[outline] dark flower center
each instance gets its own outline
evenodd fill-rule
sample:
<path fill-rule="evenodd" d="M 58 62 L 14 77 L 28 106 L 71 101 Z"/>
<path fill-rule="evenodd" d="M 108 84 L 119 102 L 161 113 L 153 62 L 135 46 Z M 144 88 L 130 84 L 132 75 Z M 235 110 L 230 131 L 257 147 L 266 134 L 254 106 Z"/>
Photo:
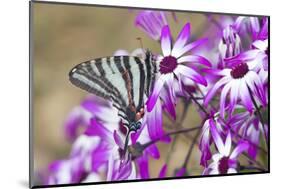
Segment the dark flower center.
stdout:
<path fill-rule="evenodd" d="M 242 78 L 248 73 L 249 69 L 247 64 L 245 63 L 241 63 L 237 65 L 232 68 L 231 72 L 231 76 L 235 79 Z"/>
<path fill-rule="evenodd" d="M 177 67 L 177 59 L 175 57 L 171 56 L 168 56 L 164 57 L 160 63 L 160 72 L 161 74 L 165 74 L 173 72 L 176 67 Z"/>
<path fill-rule="evenodd" d="M 222 158 L 221 158 L 218 164 L 218 169 L 220 174 L 226 174 L 228 170 L 229 166 L 229 157 L 224 157 Z"/>

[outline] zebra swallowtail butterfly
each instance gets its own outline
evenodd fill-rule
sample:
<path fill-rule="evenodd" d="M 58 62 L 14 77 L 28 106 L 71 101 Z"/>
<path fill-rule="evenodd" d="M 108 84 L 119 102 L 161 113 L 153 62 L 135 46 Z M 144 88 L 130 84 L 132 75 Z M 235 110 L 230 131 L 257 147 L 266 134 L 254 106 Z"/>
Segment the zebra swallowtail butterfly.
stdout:
<path fill-rule="evenodd" d="M 84 62 L 74 67 L 69 73 L 69 78 L 72 84 L 95 95 L 112 101 L 114 107 L 118 109 L 118 115 L 121 119 L 123 124 L 128 128 L 128 133 L 138 130 L 141 125 L 140 119 L 142 118 L 144 109 L 144 101 L 149 95 L 155 79 L 156 67 L 155 61 L 151 52 L 147 50 L 145 54 L 145 58 L 130 56 L 116 56 L 99 58 Z"/>

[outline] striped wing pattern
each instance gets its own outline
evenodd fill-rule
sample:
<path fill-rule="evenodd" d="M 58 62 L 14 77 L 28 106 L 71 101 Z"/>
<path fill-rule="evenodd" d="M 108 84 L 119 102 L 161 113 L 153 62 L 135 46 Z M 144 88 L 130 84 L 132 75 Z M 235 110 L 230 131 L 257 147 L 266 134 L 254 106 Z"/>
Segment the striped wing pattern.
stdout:
<path fill-rule="evenodd" d="M 69 76 L 71 82 L 78 87 L 91 93 L 113 102 L 113 106 L 118 109 L 118 114 L 121 118 L 124 124 L 129 127 L 131 123 L 136 121 L 135 118 L 136 113 L 143 107 L 145 95 L 149 96 L 152 87 L 155 79 L 156 65 L 152 59 L 152 54 L 148 51 L 144 60 L 138 57 L 128 56 L 118 56 L 99 58 L 84 62 L 76 66 L 70 71 Z"/>

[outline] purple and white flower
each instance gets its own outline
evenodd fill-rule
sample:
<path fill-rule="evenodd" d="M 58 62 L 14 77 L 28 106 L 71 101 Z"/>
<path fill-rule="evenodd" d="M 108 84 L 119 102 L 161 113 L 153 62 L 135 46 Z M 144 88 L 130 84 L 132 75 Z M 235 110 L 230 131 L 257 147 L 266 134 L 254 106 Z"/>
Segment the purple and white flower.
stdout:
<path fill-rule="evenodd" d="M 220 99 L 220 115 L 224 118 L 228 93 L 230 93 L 229 109 L 231 113 L 238 100 L 241 100 L 243 104 L 249 112 L 253 112 L 253 98 L 258 98 L 261 104 L 266 105 L 266 97 L 264 89 L 263 83 L 256 70 L 260 62 L 255 59 L 257 55 L 256 51 L 248 54 L 243 53 L 238 55 L 234 58 L 231 58 L 232 68 L 225 68 L 221 70 L 216 70 L 214 69 L 210 70 L 206 70 L 209 74 L 213 74 L 221 77 L 214 85 L 209 91 L 206 96 L 204 101 L 204 105 L 206 106 L 218 90 L 222 88 Z"/>
<path fill-rule="evenodd" d="M 223 140 L 219 134 L 215 126 L 211 125 L 210 129 L 211 129 L 212 136 L 216 147 L 218 151 L 218 153 L 212 155 L 212 158 L 213 162 L 204 170 L 203 174 L 224 174 L 237 173 L 238 163 L 238 157 L 240 154 L 248 149 L 249 145 L 248 143 L 244 141 L 240 141 L 235 148 L 231 151 L 232 144 L 232 140 L 230 132 L 228 132 L 228 133 L 224 143 Z"/>
<path fill-rule="evenodd" d="M 249 156 L 253 158 L 254 160 L 257 156 L 258 151 L 258 147 L 260 144 L 261 138 L 262 136 L 266 142 L 268 139 L 268 126 L 266 123 L 264 127 L 263 127 L 261 122 L 257 116 L 253 113 L 250 113 L 246 111 L 242 112 L 241 112 L 234 115 L 228 120 L 228 124 L 231 125 L 232 130 L 238 134 L 245 140 L 249 141 L 249 147 L 248 152 Z M 238 107 L 242 110 L 243 110 L 241 107 L 237 106 Z"/>
<path fill-rule="evenodd" d="M 47 171 L 38 176 L 42 183 L 50 185 L 89 182 L 129 180 L 134 179 L 149 179 L 153 177 L 151 170 L 151 159 L 159 161 L 164 157 L 157 145 L 159 141 L 169 143 L 171 140 L 170 136 L 184 133 L 188 135 L 194 128 L 185 127 L 184 117 L 189 115 L 189 105 L 194 105 L 202 123 L 201 134 L 199 141 L 198 147 L 201 153 L 200 165 L 204 168 L 203 175 L 212 174 L 227 174 L 236 173 L 244 169 L 266 170 L 268 168 L 259 155 L 268 153 L 266 147 L 260 144 L 268 144 L 268 134 L 269 124 L 266 116 L 269 100 L 269 81 L 268 77 L 269 65 L 269 49 L 268 18 L 264 17 L 209 16 L 206 25 L 198 26 L 198 33 L 191 38 L 201 36 L 202 38 L 193 42 L 189 42 L 191 35 L 191 27 L 189 23 L 184 24 L 178 36 L 173 36 L 168 21 L 166 12 L 144 10 L 146 11 L 138 11 L 135 21 L 135 26 L 145 32 L 155 44 L 161 45 L 161 54 L 153 53 L 153 59 L 157 70 L 151 93 L 145 93 L 143 101 L 145 102 L 141 116 L 141 126 L 136 132 L 128 133 L 128 129 L 122 123 L 117 109 L 113 107 L 112 103 L 96 96 L 89 95 L 77 106 L 70 113 L 65 121 L 64 130 L 66 137 L 70 140 L 72 147 L 70 152 L 65 159 L 57 160 L 50 164 Z M 178 169 L 166 161 L 159 171 L 158 178 L 166 178 L 168 170 L 173 172 L 173 176 L 178 177 L 193 174 L 189 166 L 183 166 Z M 120 49 L 115 52 L 113 56 L 120 56 L 127 55 L 145 58 L 145 49 L 139 48 L 130 53 L 126 50 Z M 181 109 L 177 107 L 177 102 L 184 100 L 184 112 L 179 120 L 176 110 Z M 166 118 L 176 125 L 175 130 L 169 130 L 170 126 L 163 123 Z M 240 167 L 240 156 L 242 152 L 249 161 L 244 161 Z M 174 148 L 170 147 L 169 153 L 173 153 Z M 179 25 L 181 23 L 175 19 L 175 24 Z M 125 150 L 125 141 L 129 143 Z M 207 43 L 207 38 L 212 40 Z"/>
<path fill-rule="evenodd" d="M 185 77 L 190 79 L 199 84 L 203 85 L 207 85 L 205 78 L 192 68 L 187 66 L 187 63 L 198 63 L 207 66 L 211 66 L 210 62 L 202 56 L 194 55 L 186 55 L 184 54 L 199 46 L 206 42 L 206 38 L 187 44 L 187 42 L 190 36 L 190 25 L 188 22 L 182 29 L 178 36 L 178 37 L 172 48 L 172 38 L 169 26 L 168 25 L 163 27 L 161 35 L 161 46 L 163 54 L 158 56 L 157 61 L 159 68 L 160 73 L 154 86 L 154 89 L 147 102 L 147 107 L 148 111 L 151 111 L 156 103 L 161 91 L 166 90 L 171 102 L 175 102 L 175 93 L 174 89 L 175 81 L 181 88 L 181 80 Z"/>
<path fill-rule="evenodd" d="M 135 25 L 144 31 L 148 36 L 157 41 L 160 39 L 162 27 L 168 24 L 166 16 L 164 12 L 162 11 L 152 11 L 146 10 L 144 11 L 140 11 L 136 17 L 135 21 Z"/>
<path fill-rule="evenodd" d="M 89 126 L 91 118 L 95 117 L 96 118 L 100 120 L 109 124 L 118 124 L 120 120 L 120 119 L 117 115 L 117 110 L 113 108 L 110 102 L 96 96 L 90 95 L 83 100 L 79 106 L 74 107 L 67 117 L 64 126 L 64 132 L 66 136 L 70 141 L 74 141 L 81 132 L 79 134 L 79 130 L 83 131 Z M 106 115 L 108 116 L 103 116 Z"/>
<path fill-rule="evenodd" d="M 202 127 L 202 130 L 200 138 L 199 149 L 201 151 L 201 155 L 200 164 L 201 165 L 206 167 L 207 165 L 208 160 L 212 159 L 211 158 L 211 145 L 213 141 L 212 139 L 211 126 L 217 128 L 219 133 L 223 133 L 223 126 L 220 122 L 220 118 L 216 115 L 219 113 L 215 114 L 205 121 Z"/>
<path fill-rule="evenodd" d="M 240 17 L 241 23 L 245 23 L 246 27 L 251 34 L 253 42 L 254 41 L 259 40 L 263 40 L 268 39 L 268 18 L 266 17 L 259 18 L 257 17 Z"/>
<path fill-rule="evenodd" d="M 86 176 L 90 173 L 92 172 L 93 173 L 90 166 L 91 157 L 91 153 L 96 149 L 98 144 L 100 140 L 98 137 L 91 137 L 84 135 L 82 135 L 77 138 L 73 144 L 73 147 L 70 155 L 68 159 L 55 161 L 49 165 L 49 169 L 48 171 L 49 175 L 47 179 L 46 180 L 46 184 L 64 184 L 81 182 L 84 178 Z"/>
<path fill-rule="evenodd" d="M 218 46 L 221 59 L 223 61 L 225 58 L 232 57 L 240 53 L 242 48 L 241 39 L 238 33 L 233 25 L 229 25 L 228 27 L 224 28 L 222 32 L 223 34 Z"/>

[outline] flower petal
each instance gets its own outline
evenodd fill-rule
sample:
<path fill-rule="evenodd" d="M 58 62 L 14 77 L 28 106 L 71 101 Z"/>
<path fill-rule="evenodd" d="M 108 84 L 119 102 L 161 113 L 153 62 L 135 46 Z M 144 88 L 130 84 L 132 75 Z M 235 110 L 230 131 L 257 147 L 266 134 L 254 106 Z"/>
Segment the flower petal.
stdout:
<path fill-rule="evenodd" d="M 78 132 L 81 127 L 83 128 L 90 123 L 89 122 L 89 121 L 91 117 L 91 114 L 80 107 L 75 107 L 70 113 L 67 118 L 64 125 L 64 129 L 67 139 L 71 140 L 69 141 L 74 141 L 78 136 Z"/>
<path fill-rule="evenodd" d="M 200 166 L 201 165 L 207 168 L 207 161 L 211 159 L 210 144 L 210 119 L 209 119 L 207 120 L 206 120 L 202 128 L 200 139 L 199 148 L 201 152 Z"/>
<path fill-rule="evenodd" d="M 227 172 L 229 174 L 233 174 L 238 172 L 233 168 L 229 168 Z"/>
<path fill-rule="evenodd" d="M 112 150 L 108 145 L 104 143 L 100 143 L 98 147 L 93 151 L 92 150 L 91 157 L 91 170 L 95 172 L 99 170 L 100 167 L 106 163 L 111 155 L 111 153 L 113 157 Z"/>
<path fill-rule="evenodd" d="M 211 175 L 216 175 L 220 174 L 218 169 L 213 169 L 208 173 Z"/>
<path fill-rule="evenodd" d="M 256 39 L 259 31 L 260 31 L 260 27 L 259 20 L 257 17 L 250 17 L 249 20 L 250 18 L 250 22 L 252 34 L 254 39 Z"/>
<path fill-rule="evenodd" d="M 246 151 L 249 147 L 249 143 L 245 141 L 240 141 L 237 145 L 235 149 L 233 151 L 230 156 L 230 159 L 236 159 L 238 156 L 239 155 L 244 151 Z"/>
<path fill-rule="evenodd" d="M 253 72 L 256 76 L 255 75 L 256 79 L 254 81 L 255 84 L 256 94 L 258 97 L 262 105 L 263 104 L 265 107 L 267 103 L 266 95 L 266 92 L 265 92 L 263 83 L 260 77 L 254 72 Z"/>
<path fill-rule="evenodd" d="M 242 61 L 248 61 L 253 59 L 257 57 L 256 56 L 260 53 L 260 50 L 256 49 L 255 50 L 251 50 L 244 52 L 232 57 L 224 59 L 224 61 L 231 64 L 232 63 L 236 63 L 234 62 L 240 63 Z"/>
<path fill-rule="evenodd" d="M 156 145 L 154 144 L 150 146 L 146 149 L 147 154 L 148 152 L 149 154 L 149 155 L 155 159 L 159 159 L 160 157 L 160 153 Z"/>
<path fill-rule="evenodd" d="M 88 98 L 81 103 L 81 106 L 91 114 L 101 120 L 105 122 L 113 123 L 117 123 L 121 120 L 120 119 L 117 115 L 117 109 L 113 109 L 109 101 L 107 101 L 99 97 L 94 96 L 89 98 Z M 106 115 L 108 116 L 103 116 Z"/>
<path fill-rule="evenodd" d="M 208 74 L 218 76 L 230 76 L 231 69 L 228 69 L 226 68 L 222 70 L 218 69 L 208 68 L 203 68 L 202 71 Z"/>
<path fill-rule="evenodd" d="M 199 84 L 201 84 L 205 86 L 207 86 L 207 82 L 205 78 L 198 73 L 192 69 L 186 66 L 182 65 L 178 65 L 174 72 L 177 74 L 179 73 L 184 76 L 190 79 Z"/>
<path fill-rule="evenodd" d="M 120 165 L 121 166 L 118 171 L 115 171 L 115 174 L 113 179 L 111 180 L 126 180 L 130 178 L 132 179 L 136 179 L 135 176 L 136 174 L 132 172 L 136 170 L 134 168 L 133 170 L 133 165 L 131 161 L 129 161 L 124 164 Z"/>
<path fill-rule="evenodd" d="M 173 56 L 177 57 L 177 53 L 176 52 L 184 47 L 184 46 L 187 42 L 189 38 L 190 34 L 190 23 L 187 23 L 182 29 L 173 47 L 172 53 L 172 57 Z"/>
<path fill-rule="evenodd" d="M 255 128 L 256 127 L 250 127 L 247 131 L 247 137 L 249 137 L 249 141 L 250 140 L 252 144 L 249 145 L 248 152 L 249 156 L 253 158 L 254 159 L 256 158 L 258 150 L 257 147 L 258 144 L 259 145 L 260 134 L 260 130 Z M 255 144 L 257 145 L 253 145 L 254 144 Z M 260 124 L 259 122 L 258 124 Z"/>
<path fill-rule="evenodd" d="M 182 48 L 175 51 L 174 50 L 173 56 L 178 57 L 182 56 L 185 53 L 192 50 L 197 47 L 201 45 L 206 42 L 207 42 L 208 39 L 207 38 L 203 38 L 203 39 L 198 40 L 189 44 L 188 44 Z"/>
<path fill-rule="evenodd" d="M 145 33 L 153 39 L 155 40 L 159 40 L 161 34 L 161 30 L 164 25 L 167 25 L 167 20 L 164 12 L 160 11 L 153 11 L 143 10 L 145 11 L 140 11 L 136 17 L 135 22 L 136 26 L 143 30 Z"/>
<path fill-rule="evenodd" d="M 83 183 L 96 182 L 100 182 L 104 179 L 102 179 L 101 175 L 98 174 L 94 172 L 90 172 L 92 173 L 88 174 L 86 178 L 82 181 Z"/>
<path fill-rule="evenodd" d="M 258 76 L 256 72 L 251 71 L 249 72 L 248 73 L 246 78 L 245 76 L 246 81 L 248 85 L 248 86 L 253 94 L 259 98 L 260 102 L 264 105 L 266 105 L 266 95 L 263 86 L 263 84 L 260 77 Z"/>
<path fill-rule="evenodd" d="M 199 63 L 205 65 L 209 67 L 213 66 L 212 65 L 207 59 L 201 56 L 197 55 L 190 55 L 186 56 L 183 56 L 178 59 L 178 63 L 191 62 L 195 63 Z"/>
<path fill-rule="evenodd" d="M 231 114 L 234 108 L 234 106 L 235 106 L 239 96 L 239 92 L 241 80 L 233 80 L 232 83 L 232 85 L 230 93 L 230 112 Z"/>
<path fill-rule="evenodd" d="M 161 94 L 161 98 L 163 101 L 166 109 L 175 121 L 176 117 L 175 103 L 173 102 L 171 94 L 167 90 L 163 90 Z"/>
<path fill-rule="evenodd" d="M 108 138 L 112 138 L 112 133 L 105 127 L 94 118 L 93 117 L 90 121 L 90 124 L 86 130 L 84 134 L 90 136 L 98 136 L 105 139 Z"/>
<path fill-rule="evenodd" d="M 185 176 L 186 172 L 186 168 L 183 168 L 179 169 L 176 173 L 176 177 L 180 177 Z"/>
<path fill-rule="evenodd" d="M 165 80 L 166 80 L 167 85 L 169 93 L 169 94 L 172 98 L 176 96 L 175 95 L 174 86 L 173 87 L 174 83 L 174 73 L 168 73 L 170 74 L 166 74 Z"/>
<path fill-rule="evenodd" d="M 132 180 L 137 179 L 137 175 L 136 166 L 134 163 L 131 163 L 131 167 L 130 170 L 131 168 L 130 174 L 127 178 L 123 179 L 123 180 L 127 179 L 125 180 Z"/>
<path fill-rule="evenodd" d="M 161 39 L 161 45 L 162 51 L 164 56 L 169 56 L 171 53 L 171 39 L 172 39 L 169 26 L 167 25 L 162 28 Z"/>
<path fill-rule="evenodd" d="M 257 71 L 260 70 L 261 67 L 263 67 L 263 59 L 265 56 L 262 57 L 261 53 L 260 55 L 256 56 L 258 57 L 254 59 L 247 62 L 247 63 L 249 70 Z"/>
<path fill-rule="evenodd" d="M 258 35 L 258 39 L 267 39 L 268 37 L 268 28 L 269 30 L 268 25 L 268 18 L 264 18 L 264 22 L 262 27 Z"/>
<path fill-rule="evenodd" d="M 139 166 L 139 171 L 141 179 L 146 179 L 150 178 L 148 163 L 148 157 L 144 155 L 144 156 L 139 157 L 136 162 L 137 162 L 138 168 Z"/>
<path fill-rule="evenodd" d="M 215 124 L 213 120 L 210 120 L 210 130 L 215 143 L 218 150 L 220 154 L 224 154 L 225 149 L 222 138 L 221 137 L 218 132 Z"/>
<path fill-rule="evenodd" d="M 225 84 L 230 81 L 230 78 L 228 77 L 224 77 L 222 78 L 217 82 L 216 83 L 208 92 L 205 97 L 204 102 L 204 106 L 207 106 L 212 97 L 213 97 L 218 89 Z"/>
<path fill-rule="evenodd" d="M 167 164 L 164 164 L 161 169 L 159 173 L 158 179 L 159 178 L 165 178 L 166 177 L 167 169 Z"/>
<path fill-rule="evenodd" d="M 223 119 L 225 114 L 226 99 L 227 95 L 230 90 L 230 89 L 232 86 L 232 82 L 229 82 L 229 83 L 225 85 L 221 93 L 220 100 L 220 115 Z"/>
<path fill-rule="evenodd" d="M 157 139 L 165 134 L 164 133 L 162 126 L 162 109 L 160 99 L 158 99 L 154 108 L 152 112 L 148 113 L 147 118 L 147 125 L 149 135 L 152 140 Z"/>
<path fill-rule="evenodd" d="M 229 156 L 230 155 L 231 145 L 232 138 L 231 137 L 231 133 L 229 132 L 226 139 L 225 144 L 224 152 L 224 156 Z"/>
<path fill-rule="evenodd" d="M 88 152 L 93 150 L 97 148 L 100 144 L 101 138 L 99 137 L 94 136 L 80 135 L 75 141 L 72 145 L 71 154 L 70 152 L 70 157 L 72 158 L 76 156 L 83 156 L 87 154 L 88 154 Z"/>
<path fill-rule="evenodd" d="M 124 143 L 120 136 L 118 134 L 116 130 L 114 130 L 113 137 L 115 142 L 119 147 L 119 148 L 123 149 L 125 144 Z"/>
<path fill-rule="evenodd" d="M 243 104 L 249 112 L 252 112 L 253 108 L 253 103 L 251 99 L 250 95 L 246 82 L 241 82 L 240 87 L 240 96 Z"/>
<path fill-rule="evenodd" d="M 162 88 L 165 82 L 165 77 L 161 77 L 160 75 L 160 77 L 156 82 L 154 86 L 153 91 L 148 100 L 146 103 L 148 112 L 151 112 L 153 109 L 157 101 L 160 94 Z"/>
<path fill-rule="evenodd" d="M 213 161 L 215 161 L 208 166 L 208 167 L 213 168 L 216 166 L 218 165 L 216 165 L 219 161 L 224 155 L 219 153 L 217 153 L 213 155 L 212 158 Z"/>
<path fill-rule="evenodd" d="M 237 31 L 241 30 L 240 29 L 240 27 L 244 19 L 245 21 L 246 17 L 242 16 L 239 16 L 235 21 L 233 25 L 231 26 Z"/>
<path fill-rule="evenodd" d="M 109 157 L 108 161 L 107 172 L 107 181 L 111 181 L 113 176 L 114 162 L 113 155 L 112 153 Z"/>
<path fill-rule="evenodd" d="M 257 40 L 252 43 L 253 46 L 263 51 L 266 51 L 268 48 L 268 40 L 267 39 L 265 40 Z"/>

